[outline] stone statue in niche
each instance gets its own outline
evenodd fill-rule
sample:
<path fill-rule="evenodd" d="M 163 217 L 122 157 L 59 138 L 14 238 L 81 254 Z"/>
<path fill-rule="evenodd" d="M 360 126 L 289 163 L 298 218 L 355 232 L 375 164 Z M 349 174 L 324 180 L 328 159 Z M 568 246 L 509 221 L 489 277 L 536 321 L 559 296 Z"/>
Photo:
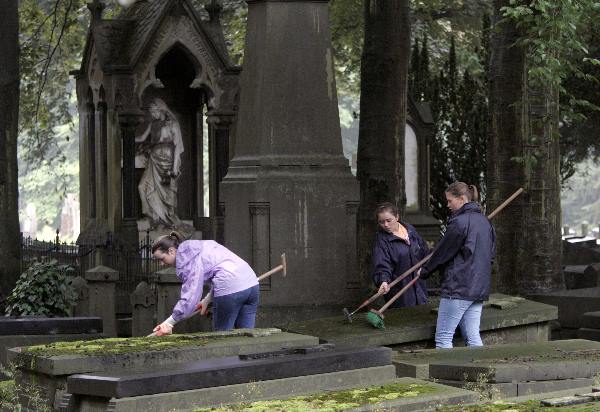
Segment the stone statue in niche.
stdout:
<path fill-rule="evenodd" d="M 177 182 L 181 172 L 181 156 L 184 151 L 183 142 L 179 123 L 175 114 L 171 111 L 163 100 L 156 98 L 149 104 L 149 113 L 152 119 L 142 134 L 136 137 L 136 142 L 140 143 L 137 150 L 145 156 L 145 169 L 138 186 L 143 214 L 149 218 L 151 226 L 155 228 L 160 225 L 171 228 L 181 229 L 188 225 L 183 224 L 176 214 L 177 198 Z"/>

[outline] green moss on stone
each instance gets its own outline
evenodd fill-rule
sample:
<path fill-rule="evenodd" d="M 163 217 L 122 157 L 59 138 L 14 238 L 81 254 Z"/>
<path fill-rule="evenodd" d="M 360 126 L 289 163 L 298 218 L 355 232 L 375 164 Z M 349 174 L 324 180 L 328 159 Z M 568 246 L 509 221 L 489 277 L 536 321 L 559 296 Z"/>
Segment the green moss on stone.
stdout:
<path fill-rule="evenodd" d="M 284 400 L 275 400 L 236 404 L 215 408 L 197 409 L 193 412 L 204 412 L 213 411 L 217 412 L 232 411 L 267 412 L 299 412 L 310 411 L 335 412 L 358 407 L 367 404 L 372 404 L 402 398 L 417 397 L 424 394 L 428 394 L 439 391 L 438 387 L 426 383 L 422 384 L 403 384 L 398 383 L 386 385 L 332 392 L 317 395 L 296 397 Z"/>
<path fill-rule="evenodd" d="M 497 401 L 488 403 L 468 406 L 459 406 L 443 407 L 436 409 L 436 412 L 562 412 L 566 411 L 587 412 L 596 412 L 600 410 L 600 404 L 595 402 L 593 403 L 576 405 L 561 407 L 545 407 L 541 406 L 540 401 L 532 400 L 533 401 L 517 402 Z"/>
<path fill-rule="evenodd" d="M 11 400 L 14 396 L 15 387 L 15 383 L 14 380 L 7 380 L 5 381 L 0 381 L 0 400 L 5 401 Z"/>
<path fill-rule="evenodd" d="M 202 346 L 215 341 L 227 338 L 222 336 L 175 335 L 159 337 L 114 338 L 82 341 L 62 342 L 58 342 L 42 345 L 31 346 L 23 349 L 23 352 L 40 356 L 48 357 L 62 355 L 85 355 L 92 356 L 109 354 L 111 355 L 142 352 L 158 351 L 193 346 Z"/>

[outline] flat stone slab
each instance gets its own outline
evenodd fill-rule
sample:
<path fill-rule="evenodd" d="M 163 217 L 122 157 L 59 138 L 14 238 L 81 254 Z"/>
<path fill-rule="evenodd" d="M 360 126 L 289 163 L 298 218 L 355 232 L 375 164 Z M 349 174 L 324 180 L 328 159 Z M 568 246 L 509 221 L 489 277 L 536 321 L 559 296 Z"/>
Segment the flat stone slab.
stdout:
<path fill-rule="evenodd" d="M 127 369 L 145 367 L 157 368 L 177 363 L 182 363 L 218 357 L 230 356 L 260 351 L 271 351 L 286 347 L 305 346 L 313 346 L 318 344 L 318 338 L 314 337 L 284 332 L 278 329 L 242 329 L 226 332 L 213 332 L 165 337 L 137 338 L 117 338 L 65 344 L 48 345 L 44 347 L 13 348 L 8 350 L 9 361 L 19 365 L 19 369 L 54 376 L 61 376 L 82 373 L 98 372 L 117 369 Z"/>
<path fill-rule="evenodd" d="M 600 310 L 600 287 L 593 287 L 589 288 L 584 288 L 544 293 L 543 295 L 529 295 L 528 299 L 554 306 L 558 308 L 558 319 L 562 327 L 573 328 L 583 327 L 582 322 L 583 315 L 588 312 L 594 312 Z"/>
<path fill-rule="evenodd" d="M 565 396 L 567 397 L 545 399 L 541 401 L 541 406 L 552 407 L 559 407 L 570 406 L 590 402 L 594 399 L 589 397 L 579 396 Z"/>
<path fill-rule="evenodd" d="M 583 314 L 580 320 L 580 327 L 583 328 L 596 329 L 600 330 L 600 311 L 596 311 L 594 312 L 588 312 Z"/>
<path fill-rule="evenodd" d="M 394 378 L 392 365 L 347 371 L 264 381 L 179 392 L 173 392 L 119 399 L 113 398 L 103 404 L 96 398 L 67 394 L 63 399 L 60 411 L 65 412 L 76 412 L 89 410 L 119 412 L 173 410 L 199 410 L 196 408 L 217 408 L 209 410 L 220 411 L 230 411 L 235 403 L 244 401 L 244 406 L 253 406 L 248 402 L 261 401 L 262 409 L 292 410 L 288 405 L 293 402 L 294 410 L 302 410 L 302 401 L 317 409 L 320 399 L 350 399 L 343 409 L 355 411 L 388 410 L 411 411 L 432 408 L 441 405 L 452 405 L 476 402 L 478 394 L 474 392 L 410 378 Z M 371 403 L 357 400 L 369 398 Z"/>
<path fill-rule="evenodd" d="M 572 389 L 582 388 L 589 389 L 593 383 L 593 379 L 589 378 L 584 378 L 580 379 L 553 380 L 549 381 L 498 383 L 470 382 L 438 379 L 436 382 L 445 385 L 457 387 L 470 390 L 475 390 L 480 393 L 485 393 L 485 395 L 491 399 L 501 399 L 528 396 Z"/>
<path fill-rule="evenodd" d="M 377 329 L 368 323 L 363 312 L 358 313 L 353 316 L 353 322 L 349 323 L 344 315 L 313 320 L 285 325 L 286 330 L 318 337 L 322 340 L 340 345 L 357 346 L 395 345 L 423 341 L 432 341 L 434 337 L 437 314 L 434 310 L 436 305 L 431 304 L 405 308 L 391 309 L 385 312 L 385 330 Z M 544 323 L 557 319 L 557 308 L 548 305 L 502 294 L 493 294 L 483 310 L 480 329 L 483 333 Z M 534 333 L 531 340 L 547 340 L 547 336 L 542 337 Z"/>
<path fill-rule="evenodd" d="M 97 334 L 103 332 L 103 328 L 102 319 L 98 317 L 57 317 L 53 318 L 41 317 L 30 317 L 0 317 L 0 336 L 13 335 L 49 335 L 72 334 Z"/>
<path fill-rule="evenodd" d="M 28 346 L 41 345 L 57 342 L 63 342 L 87 340 L 101 339 L 107 337 L 101 333 L 95 334 L 90 333 L 88 334 L 71 334 L 49 335 L 12 335 L 0 336 L 0 364 L 7 366 L 8 362 L 7 354 L 7 350 L 11 348 Z"/>
<path fill-rule="evenodd" d="M 600 372 L 600 361 L 594 362 L 530 362 L 526 364 L 514 363 L 505 364 L 489 363 L 483 363 L 475 365 L 468 363 L 449 364 L 445 362 L 437 364 L 433 363 L 429 365 L 430 377 L 438 379 L 475 382 L 482 381 L 493 383 L 518 382 L 564 380 L 569 379 L 590 378 Z"/>
<path fill-rule="evenodd" d="M 72 394 L 112 398 L 122 398 L 168 392 L 173 392 L 259 381 L 335 372 L 370 367 L 391 365 L 391 349 L 382 347 L 375 348 L 343 349 L 332 349 L 321 351 L 308 351 L 285 354 L 278 353 L 273 357 L 230 357 L 211 359 L 188 363 L 169 368 L 133 371 L 124 371 L 117 373 L 110 372 L 91 375 L 71 375 L 67 381 L 67 391 Z"/>
<path fill-rule="evenodd" d="M 407 376 L 428 379 L 433 377 L 430 372 L 430 365 L 439 363 L 466 364 L 481 367 L 484 362 L 494 362 L 501 365 L 508 365 L 538 361 L 544 361 L 549 362 L 553 361 L 562 362 L 569 359 L 586 362 L 595 359 L 600 359 L 600 342 L 575 339 L 571 340 L 530 343 L 505 344 L 479 347 L 466 347 L 447 349 L 428 349 L 405 351 L 398 351 L 394 353 L 393 361 L 397 369 L 398 376 Z M 464 380 L 461 375 L 458 380 Z"/>

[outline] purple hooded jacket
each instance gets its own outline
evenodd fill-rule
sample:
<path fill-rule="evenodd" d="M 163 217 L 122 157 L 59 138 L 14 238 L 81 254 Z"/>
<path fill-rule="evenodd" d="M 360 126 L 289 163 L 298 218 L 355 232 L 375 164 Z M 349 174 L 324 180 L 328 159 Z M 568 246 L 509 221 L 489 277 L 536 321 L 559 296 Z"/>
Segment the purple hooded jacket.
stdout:
<path fill-rule="evenodd" d="M 257 276 L 251 267 L 245 261 L 223 246 L 213 240 L 189 240 L 180 244 L 177 250 L 176 259 L 176 271 L 178 278 L 182 281 L 181 296 L 173 310 L 172 318 L 177 322 L 187 317 L 194 311 L 202 296 L 204 282 L 210 284 L 215 298 L 245 290 L 258 284 Z"/>

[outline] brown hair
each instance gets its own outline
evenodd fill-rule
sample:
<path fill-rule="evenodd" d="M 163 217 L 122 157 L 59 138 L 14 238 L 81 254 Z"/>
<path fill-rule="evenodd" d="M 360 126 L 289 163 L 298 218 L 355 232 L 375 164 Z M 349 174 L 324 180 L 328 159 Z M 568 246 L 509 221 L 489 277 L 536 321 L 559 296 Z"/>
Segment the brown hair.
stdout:
<path fill-rule="evenodd" d="M 153 243 L 152 248 L 152 254 L 158 250 L 159 250 L 165 253 L 172 247 L 176 249 L 181 244 L 183 240 L 183 236 L 175 231 L 170 232 L 170 234 L 161 236 Z"/>
<path fill-rule="evenodd" d="M 384 202 L 377 206 L 375 210 L 375 218 L 378 219 L 378 215 L 381 213 L 388 212 L 392 213 L 397 219 L 399 216 L 399 209 L 393 204 L 389 202 Z"/>
<path fill-rule="evenodd" d="M 470 203 L 471 201 L 478 202 L 479 200 L 479 196 L 477 188 L 473 185 L 468 185 L 465 183 L 456 181 L 449 185 L 445 191 L 445 192 L 450 194 L 455 197 L 465 196 Z"/>

